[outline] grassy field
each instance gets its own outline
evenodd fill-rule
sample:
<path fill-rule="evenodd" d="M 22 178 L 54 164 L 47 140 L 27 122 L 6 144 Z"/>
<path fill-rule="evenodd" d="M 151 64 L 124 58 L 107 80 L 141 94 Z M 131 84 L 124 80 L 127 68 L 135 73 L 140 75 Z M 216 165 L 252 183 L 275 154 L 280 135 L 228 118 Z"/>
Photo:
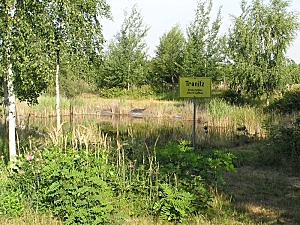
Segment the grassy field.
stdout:
<path fill-rule="evenodd" d="M 260 161 L 255 158 L 257 146 L 249 145 L 251 146 L 244 146 L 231 150 L 237 155 L 241 156 L 244 154 L 245 161 L 238 166 L 237 167 L 237 173 L 225 173 L 226 184 L 219 189 L 219 193 L 223 193 L 228 197 L 230 197 L 230 207 L 235 210 L 237 214 L 246 215 L 253 224 L 300 224 L 300 178 L 298 173 L 290 165 L 275 167 L 277 166 L 265 166 L 259 163 Z"/>
<path fill-rule="evenodd" d="M 288 163 L 278 166 L 266 165 L 260 150 L 269 143 L 264 140 L 268 135 L 264 127 L 264 122 L 272 118 L 272 124 L 289 124 L 297 118 L 297 114 L 291 114 L 287 116 L 272 114 L 265 114 L 262 109 L 250 106 L 231 106 L 221 101 L 214 99 L 210 101 L 206 100 L 199 102 L 197 110 L 198 126 L 202 128 L 206 123 L 210 127 L 208 139 L 215 140 L 214 143 L 208 142 L 220 150 L 232 152 L 236 157 L 234 163 L 238 172 L 222 172 L 227 184 L 212 187 L 210 191 L 213 197 L 210 208 L 203 214 L 188 219 L 185 224 L 212 224 L 247 224 L 251 225 L 262 224 L 300 224 L 300 180 L 299 173 Z M 188 101 L 167 101 L 150 99 L 141 101 L 126 99 L 100 99 L 94 96 L 86 96 L 82 98 L 62 101 L 62 115 L 69 115 L 71 111 L 75 115 L 99 114 L 99 110 L 109 110 L 115 114 L 127 114 L 134 108 L 144 108 L 156 118 L 169 118 L 170 116 L 181 115 L 183 120 L 188 121 L 192 120 L 193 104 Z M 17 104 L 18 122 L 26 124 L 26 118 L 35 117 L 49 118 L 55 115 L 53 98 L 41 97 L 39 105 L 30 107 L 22 103 Z M 50 213 L 41 215 L 27 208 L 22 216 L 10 218 L 0 215 L 0 224 L 63 224 L 59 220 L 52 217 Z M 147 215 L 137 215 L 126 220 L 124 224 L 158 224 L 177 224 L 154 219 Z M 76 138 L 82 138 L 83 143 L 94 143 L 93 126 L 89 124 L 88 129 L 83 127 Z M 212 139 L 221 135 L 217 131 L 221 129 L 225 136 L 230 137 L 230 142 L 224 144 L 225 139 Z M 5 138 L 1 138 L 2 152 L 5 151 Z M 53 141 L 56 135 L 48 129 L 48 134 Z M 247 129 L 236 131 L 241 125 Z M 151 133 L 156 139 L 160 133 Z M 166 136 L 161 142 L 168 141 Z M 5 179 L 5 176 L 1 175 L 1 179 Z M 129 132 L 133 137 L 133 132 Z"/>

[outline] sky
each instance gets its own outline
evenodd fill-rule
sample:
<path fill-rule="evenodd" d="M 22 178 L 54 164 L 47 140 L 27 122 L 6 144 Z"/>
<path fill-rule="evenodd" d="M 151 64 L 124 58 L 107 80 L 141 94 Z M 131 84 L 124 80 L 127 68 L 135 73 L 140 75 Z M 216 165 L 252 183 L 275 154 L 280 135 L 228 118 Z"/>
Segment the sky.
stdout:
<path fill-rule="evenodd" d="M 142 15 L 144 24 L 151 27 L 145 40 L 148 45 L 149 51 L 149 56 L 153 57 L 156 53 L 154 51 L 159 44 L 159 38 L 173 27 L 178 24 L 183 31 L 185 32 L 188 25 L 193 21 L 195 14 L 195 10 L 197 6 L 197 0 L 105 0 L 111 6 L 111 10 L 113 18 L 113 21 L 103 19 L 101 22 L 103 26 L 103 32 L 104 38 L 108 41 L 114 38 L 114 35 L 119 31 L 124 20 L 124 10 L 126 10 L 130 13 L 132 7 L 136 4 Z M 213 21 L 220 7 L 222 6 L 221 14 L 222 18 L 222 25 L 220 29 L 220 34 L 226 33 L 232 24 L 230 16 L 231 15 L 239 16 L 241 12 L 240 5 L 241 0 L 213 0 L 213 7 L 211 15 L 211 20 Z M 300 62 L 300 31 L 298 31 L 297 37 L 287 51 L 287 57 L 299 64 Z M 300 11 L 300 0 L 291 0 L 291 10 Z"/>

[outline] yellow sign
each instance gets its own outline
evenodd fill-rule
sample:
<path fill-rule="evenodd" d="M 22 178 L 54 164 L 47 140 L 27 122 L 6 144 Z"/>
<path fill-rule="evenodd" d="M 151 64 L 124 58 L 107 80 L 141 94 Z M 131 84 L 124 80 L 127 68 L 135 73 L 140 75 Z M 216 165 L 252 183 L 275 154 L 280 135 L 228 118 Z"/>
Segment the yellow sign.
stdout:
<path fill-rule="evenodd" d="M 211 97 L 211 78 L 205 77 L 182 77 L 180 78 L 179 79 L 179 85 L 180 97 L 187 98 L 200 98 Z"/>

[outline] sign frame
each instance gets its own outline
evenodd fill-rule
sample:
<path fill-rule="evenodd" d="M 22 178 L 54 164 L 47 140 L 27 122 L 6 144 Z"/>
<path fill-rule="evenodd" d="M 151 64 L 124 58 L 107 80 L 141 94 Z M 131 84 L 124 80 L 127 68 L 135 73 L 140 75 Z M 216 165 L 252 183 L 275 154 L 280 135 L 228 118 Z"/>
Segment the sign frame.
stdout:
<path fill-rule="evenodd" d="M 182 98 L 210 98 L 211 96 L 211 77 L 180 77 L 179 80 L 179 96 Z"/>

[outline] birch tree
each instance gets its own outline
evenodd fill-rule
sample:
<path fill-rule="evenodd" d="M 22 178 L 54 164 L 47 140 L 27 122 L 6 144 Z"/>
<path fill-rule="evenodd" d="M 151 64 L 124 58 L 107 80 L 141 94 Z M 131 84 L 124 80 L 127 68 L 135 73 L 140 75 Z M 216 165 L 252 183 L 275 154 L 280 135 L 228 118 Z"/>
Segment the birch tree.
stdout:
<path fill-rule="evenodd" d="M 213 21 L 211 21 L 211 15 L 213 4 L 212 0 L 203 1 L 199 0 L 195 12 L 195 17 L 194 19 L 187 28 L 187 41 L 183 67 L 185 76 L 205 77 L 211 77 L 215 80 L 218 76 L 218 72 L 217 69 L 219 64 L 223 62 L 224 58 L 223 46 L 224 42 L 224 37 L 220 36 L 219 32 L 221 24 L 221 6 L 218 11 L 216 19 Z"/>
<path fill-rule="evenodd" d="M 57 128 L 59 129 L 61 123 L 60 108 L 59 74 L 62 60 L 67 60 L 71 53 L 72 54 L 78 57 L 93 57 L 100 54 L 102 51 L 104 39 L 102 33 L 102 27 L 100 22 L 101 18 L 111 18 L 110 9 L 109 5 L 107 4 L 105 0 L 51 0 L 46 9 L 50 19 L 49 24 L 51 24 L 51 28 L 50 33 L 54 34 L 53 39 L 49 41 L 53 42 L 53 48 L 56 58 L 55 62 L 56 66 L 55 80 L 56 92 L 56 102 Z"/>
<path fill-rule="evenodd" d="M 152 79 L 153 84 L 157 87 L 163 88 L 162 84 L 168 84 L 172 86 L 172 90 L 175 91 L 175 84 L 177 84 L 180 76 L 182 72 L 183 60 L 184 59 L 185 41 L 184 33 L 180 29 L 178 25 L 176 25 L 168 32 L 162 35 L 160 42 L 156 49 L 156 54 L 154 59 L 152 60 L 153 70 L 154 75 Z"/>
<path fill-rule="evenodd" d="M 16 143 L 15 100 L 17 96 L 21 101 L 25 100 L 30 103 L 36 103 L 39 95 L 47 86 L 48 78 L 47 74 L 51 69 L 48 64 L 49 60 L 49 56 L 47 53 L 47 44 L 40 38 L 43 33 L 42 29 L 43 25 L 47 26 L 44 19 L 43 14 L 46 2 L 10 0 L 0 2 L 0 50 L 2 55 L 1 60 L 2 67 L 4 71 L 2 80 L 4 84 L 4 95 L 9 99 L 5 100 L 8 106 L 9 150 L 9 154 L 10 160 L 13 160 L 17 154 L 16 149 Z"/>
<path fill-rule="evenodd" d="M 296 32 L 299 28 L 298 15 L 295 11 L 290 10 L 290 1 L 284 0 L 270 0 L 268 4 L 264 4 L 263 0 L 254 0 L 249 4 L 244 0 L 241 3 L 241 15 L 237 16 L 233 16 L 233 27 L 230 31 L 230 35 L 228 44 L 230 52 L 230 59 L 233 66 L 233 70 L 231 86 L 242 90 L 254 97 L 260 97 L 264 95 L 266 99 L 266 105 L 269 105 L 270 98 L 274 91 L 283 87 L 284 83 L 287 79 L 284 70 L 286 62 L 286 58 L 285 54 L 288 48 L 292 43 L 296 36 Z"/>
<path fill-rule="evenodd" d="M 102 76 L 100 78 L 99 86 L 109 88 L 116 87 L 130 89 L 131 85 L 141 85 L 146 76 L 145 66 L 147 57 L 147 46 L 145 39 L 147 33 L 150 28 L 144 24 L 142 15 L 135 4 L 129 13 L 125 10 L 125 17 L 120 31 L 115 36 L 115 40 L 112 40 L 109 44 L 102 72 Z"/>

